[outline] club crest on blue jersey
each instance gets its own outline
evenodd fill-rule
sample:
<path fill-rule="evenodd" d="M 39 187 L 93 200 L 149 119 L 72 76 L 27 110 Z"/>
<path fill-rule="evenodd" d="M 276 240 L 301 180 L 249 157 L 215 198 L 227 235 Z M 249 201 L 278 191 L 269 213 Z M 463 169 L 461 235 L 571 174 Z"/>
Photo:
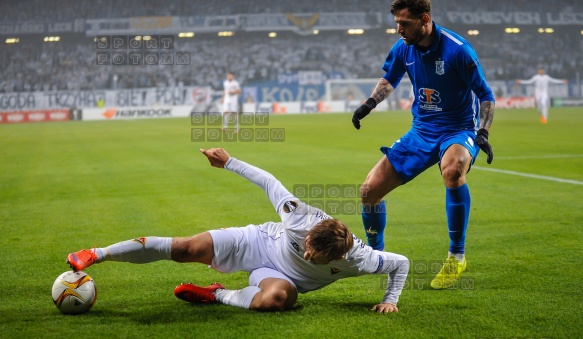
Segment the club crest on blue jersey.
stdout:
<path fill-rule="evenodd" d="M 436 74 L 441 75 L 442 75 L 446 72 L 445 71 L 444 67 L 445 61 L 438 60 L 437 62 L 436 60 Z"/>

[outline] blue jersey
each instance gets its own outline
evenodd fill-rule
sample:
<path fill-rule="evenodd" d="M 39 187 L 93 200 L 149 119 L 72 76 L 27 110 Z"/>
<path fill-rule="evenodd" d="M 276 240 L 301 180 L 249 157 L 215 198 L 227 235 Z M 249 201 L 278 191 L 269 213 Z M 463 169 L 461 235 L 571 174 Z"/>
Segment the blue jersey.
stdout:
<path fill-rule="evenodd" d="M 479 102 L 488 101 L 494 102 L 493 93 L 487 83 L 476 53 L 472 47 L 464 38 L 449 30 L 441 27 L 433 22 L 433 30 L 434 40 L 427 51 L 423 51 L 412 45 L 408 46 L 401 39 L 395 43 L 388 55 L 382 69 L 387 73 L 383 76 L 393 88 L 397 87 L 406 72 L 411 80 L 415 95 L 415 99 L 412 106 L 413 122 L 413 128 L 423 132 L 440 134 L 453 132 L 461 130 L 475 130 L 479 124 Z"/>

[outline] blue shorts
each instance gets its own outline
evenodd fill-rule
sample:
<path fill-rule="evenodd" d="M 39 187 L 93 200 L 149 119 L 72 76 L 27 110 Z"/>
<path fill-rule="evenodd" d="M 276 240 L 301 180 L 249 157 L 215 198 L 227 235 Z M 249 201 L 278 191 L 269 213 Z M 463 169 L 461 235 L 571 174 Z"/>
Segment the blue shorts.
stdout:
<path fill-rule="evenodd" d="M 396 141 L 390 148 L 384 146 L 380 149 L 387 157 L 398 174 L 404 184 L 410 181 L 428 168 L 439 162 L 448 148 L 452 145 L 459 144 L 465 147 L 469 152 L 472 158 L 470 166 L 473 164 L 480 150 L 479 146 L 475 144 L 476 133 L 471 130 L 464 130 L 452 133 L 440 135 L 434 135 L 420 132 L 412 128 L 402 137 Z"/>

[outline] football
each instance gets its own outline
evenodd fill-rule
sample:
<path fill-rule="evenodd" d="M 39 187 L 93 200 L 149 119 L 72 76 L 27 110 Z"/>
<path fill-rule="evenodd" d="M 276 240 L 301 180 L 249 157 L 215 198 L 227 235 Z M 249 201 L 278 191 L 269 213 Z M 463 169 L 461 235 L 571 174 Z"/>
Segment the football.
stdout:
<path fill-rule="evenodd" d="M 67 271 L 58 276 L 52 287 L 52 298 L 56 307 L 64 314 L 80 314 L 89 311 L 95 303 L 97 296 L 97 290 L 93 279 L 84 272 Z"/>

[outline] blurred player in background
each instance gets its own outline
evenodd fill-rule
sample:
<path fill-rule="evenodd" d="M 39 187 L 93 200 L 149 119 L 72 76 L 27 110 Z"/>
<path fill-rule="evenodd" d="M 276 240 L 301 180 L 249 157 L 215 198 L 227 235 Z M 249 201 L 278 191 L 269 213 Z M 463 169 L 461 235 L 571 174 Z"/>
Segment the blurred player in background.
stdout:
<path fill-rule="evenodd" d="M 238 82 L 235 78 L 234 73 L 228 71 L 227 75 L 227 79 L 223 83 L 223 87 L 224 91 L 222 99 L 223 105 L 223 129 L 227 129 L 229 125 L 229 122 L 234 121 L 236 130 L 237 133 L 239 128 L 238 121 L 238 117 L 239 95 L 242 91 Z"/>
<path fill-rule="evenodd" d="M 321 210 L 302 203 L 295 197 L 270 173 L 231 157 L 224 149 L 200 150 L 209 160 L 212 166 L 226 169 L 242 176 L 263 189 L 281 218 L 281 222 L 273 222 L 237 228 L 225 228 L 205 232 L 186 238 L 143 237 L 114 244 L 108 247 L 80 251 L 69 254 L 67 261 L 75 271 L 81 271 L 95 263 L 106 261 L 116 261 L 136 263 L 145 263 L 161 260 L 173 260 L 179 262 L 197 262 L 209 265 L 218 271 L 226 273 L 241 271 L 249 272 L 249 286 L 239 290 L 229 290 L 217 283 L 204 287 L 191 284 L 182 284 L 173 291 L 178 298 L 192 303 L 208 303 L 219 302 L 224 304 L 262 311 L 282 311 L 292 309 L 297 299 L 298 292 L 304 293 L 322 288 L 339 279 L 370 274 L 388 274 L 388 284 L 382 302 L 373 306 L 371 310 L 381 313 L 398 312 L 397 303 L 407 277 L 409 266 L 409 260 L 402 255 L 374 250 L 355 237 L 343 223 L 329 216 Z"/>
<path fill-rule="evenodd" d="M 434 23 L 431 17 L 431 4 L 429 0 L 395 0 L 390 7 L 397 25 L 397 31 L 402 37 L 391 49 L 382 68 L 387 73 L 379 81 L 368 100 L 353 113 L 352 124 L 360 130 L 360 120 L 367 116 L 376 105 L 387 98 L 399 84 L 406 72 L 413 85 L 415 96 L 412 108 L 413 121 L 412 128 L 390 147 L 381 147 L 381 151 L 385 154 L 370 172 L 361 188 L 363 208 L 362 217 L 369 244 L 379 250 L 384 248 L 384 231 L 386 223 L 386 206 L 383 197 L 394 189 L 408 182 L 433 165 L 438 164 L 445 187 L 445 203 L 450 242 L 448 256 L 441 270 L 431 282 L 432 288 L 441 289 L 453 287 L 466 267 L 465 242 L 471 202 L 469 189 L 466 183 L 466 175 L 481 149 L 487 154 L 487 164 L 491 163 L 493 154 L 488 138 L 494 114 L 494 96 L 486 80 L 475 51 L 463 37 Z"/>
<path fill-rule="evenodd" d="M 550 103 L 548 91 L 549 85 L 550 83 L 561 84 L 567 84 L 569 80 L 565 79 L 562 80 L 553 78 L 546 74 L 543 68 L 539 68 L 538 73 L 527 80 L 517 80 L 517 83 L 525 85 L 533 84 L 535 85 L 535 89 L 534 93 L 536 106 L 541 115 L 540 118 L 541 123 L 546 124 L 548 121 L 548 110 Z"/>

